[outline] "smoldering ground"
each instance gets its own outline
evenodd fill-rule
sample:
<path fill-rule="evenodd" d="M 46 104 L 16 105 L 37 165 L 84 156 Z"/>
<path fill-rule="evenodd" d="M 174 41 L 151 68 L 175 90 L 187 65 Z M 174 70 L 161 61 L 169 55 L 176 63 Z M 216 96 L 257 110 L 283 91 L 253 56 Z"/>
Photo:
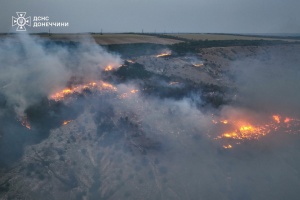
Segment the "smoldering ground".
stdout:
<path fill-rule="evenodd" d="M 299 155 L 299 134 L 269 134 L 256 140 L 244 140 L 230 149 L 224 149 L 222 141 L 215 138 L 222 130 L 211 121 L 227 118 L 268 121 L 264 118 L 275 113 L 287 115 L 292 113 L 282 111 L 289 110 L 298 105 L 289 102 L 296 102 L 297 95 L 290 95 L 286 104 L 283 97 L 278 101 L 271 101 L 275 93 L 292 94 L 285 92 L 292 82 L 297 84 L 297 69 L 292 62 L 293 73 L 284 73 L 279 64 L 272 77 L 264 76 L 269 63 L 264 62 L 259 56 L 251 59 L 239 60 L 231 65 L 239 67 L 239 71 L 233 70 L 237 85 L 236 94 L 220 86 L 193 83 L 176 77 L 167 77 L 146 71 L 141 64 L 125 62 L 121 67 L 112 71 L 104 72 L 102 67 L 113 63 L 122 64 L 119 56 L 111 55 L 92 43 L 84 48 L 45 44 L 43 40 L 33 38 L 33 46 L 37 45 L 48 55 L 52 55 L 55 59 L 62 76 L 56 77 L 57 82 L 48 81 L 51 77 L 46 77 L 46 83 L 39 83 L 42 79 L 30 78 L 31 65 L 35 63 L 35 56 L 28 56 L 32 62 L 28 63 L 28 71 L 18 84 L 25 84 L 27 79 L 38 84 L 32 84 L 33 89 L 49 82 L 51 86 L 35 90 L 33 94 L 37 99 L 26 98 L 28 89 L 21 93 L 26 104 L 22 104 L 8 91 L 2 92 L 2 119 L 12 123 L 2 127 L 1 147 L 7 158 L 12 155 L 4 149 L 10 145 L 4 145 L 9 140 L 11 144 L 17 143 L 20 135 L 39 134 L 44 127 L 49 134 L 34 144 L 26 145 L 23 152 L 19 151 L 19 159 L 9 162 L 15 164 L 13 170 L 1 171 L 1 198 L 60 199 L 191 199 L 281 199 L 285 197 L 289 199 L 297 199 L 299 195 L 298 190 L 300 183 L 298 172 L 300 163 L 296 159 Z M 70 94 L 58 102 L 48 99 L 50 94 L 70 85 L 83 83 L 92 79 L 103 80 L 114 86 L 115 90 L 98 90 L 93 88 Z M 24 113 L 32 124 L 32 129 L 28 130 L 19 123 L 14 112 L 20 105 L 24 105 Z M 274 85 L 274 77 L 284 76 L 287 84 L 274 90 L 269 97 L 260 97 L 264 90 Z M 256 90 L 250 88 L 253 81 L 264 86 Z M 264 107 L 264 99 L 273 102 Z M 63 120 L 70 120 L 69 124 L 62 125 Z M 47 67 L 52 68 L 50 56 Z M 289 62 L 284 56 L 279 60 Z M 2 79 L 6 86 L 8 79 Z M 277 54 L 270 52 L 271 57 Z M 104 58 L 110 58 L 106 63 Z M 275 109 L 277 104 L 281 109 Z M 5 118 L 9 113 L 11 117 Z M 295 119 L 297 114 L 292 114 Z"/>

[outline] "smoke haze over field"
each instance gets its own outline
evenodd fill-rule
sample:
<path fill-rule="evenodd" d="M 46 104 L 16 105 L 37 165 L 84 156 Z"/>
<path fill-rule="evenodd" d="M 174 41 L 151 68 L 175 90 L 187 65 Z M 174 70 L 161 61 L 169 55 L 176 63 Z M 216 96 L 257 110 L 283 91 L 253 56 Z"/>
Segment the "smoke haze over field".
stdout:
<path fill-rule="evenodd" d="M 232 68 L 234 72 L 234 76 L 238 84 L 238 90 L 242 103 L 246 106 L 248 106 L 252 109 L 269 112 L 278 113 L 283 113 L 285 114 L 299 117 L 300 103 L 300 95 L 298 91 L 298 88 L 300 84 L 300 78 L 299 65 L 300 59 L 296 56 L 298 52 L 292 52 L 291 55 L 281 55 L 286 53 L 284 49 L 280 50 L 274 50 L 265 55 L 259 55 L 254 58 L 245 59 L 232 63 Z M 273 61 L 269 61 L 271 57 Z"/>

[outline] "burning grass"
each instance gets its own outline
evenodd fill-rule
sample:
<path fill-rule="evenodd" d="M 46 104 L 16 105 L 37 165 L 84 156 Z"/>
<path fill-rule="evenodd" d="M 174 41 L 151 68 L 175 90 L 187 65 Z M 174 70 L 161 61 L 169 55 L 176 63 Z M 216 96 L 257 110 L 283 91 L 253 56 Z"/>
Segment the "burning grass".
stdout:
<path fill-rule="evenodd" d="M 165 57 L 173 55 L 171 54 L 173 53 L 169 50 L 167 50 L 158 55 L 156 55 L 156 58 Z"/>
<path fill-rule="evenodd" d="M 225 119 L 217 120 L 213 119 L 212 122 L 214 124 L 218 127 L 221 133 L 214 139 L 222 141 L 220 143 L 227 143 L 222 147 L 226 149 L 232 148 L 235 145 L 247 140 L 258 140 L 266 135 L 278 132 L 279 133 L 296 134 L 300 133 L 300 128 L 299 130 L 300 123 L 300 119 L 296 119 L 276 114 L 271 116 L 267 117 L 267 119 L 263 120 L 265 122 L 254 122 L 244 119 Z"/>
<path fill-rule="evenodd" d="M 163 53 L 156 56 L 157 58 L 169 56 L 172 54 L 167 53 Z"/>
<path fill-rule="evenodd" d="M 49 99 L 51 99 L 55 101 L 60 101 L 64 99 L 66 97 L 76 93 L 81 93 L 85 90 L 89 90 L 108 91 L 117 91 L 117 88 L 111 84 L 106 82 L 100 81 L 96 81 L 98 82 L 90 82 L 85 84 L 79 85 L 77 85 L 73 87 L 66 88 L 53 94 L 49 96 Z"/>

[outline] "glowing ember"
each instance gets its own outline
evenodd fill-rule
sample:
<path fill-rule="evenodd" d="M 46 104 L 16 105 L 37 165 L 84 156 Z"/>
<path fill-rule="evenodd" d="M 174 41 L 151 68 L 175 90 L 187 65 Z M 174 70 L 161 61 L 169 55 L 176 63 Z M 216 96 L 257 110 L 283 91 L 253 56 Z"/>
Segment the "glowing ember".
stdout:
<path fill-rule="evenodd" d="M 212 123 L 217 124 L 218 122 L 217 121 L 213 119 L 212 122 Z"/>
<path fill-rule="evenodd" d="M 137 93 L 139 91 L 137 90 L 131 90 L 130 92 L 133 94 Z"/>
<path fill-rule="evenodd" d="M 81 93 L 85 90 L 88 89 L 93 90 L 97 90 L 101 91 L 104 90 L 113 91 L 117 91 L 117 88 L 110 84 L 102 81 L 98 81 L 100 82 L 92 82 L 85 84 L 80 85 L 70 88 L 63 89 L 63 90 L 52 95 L 51 94 L 49 98 L 54 100 L 56 101 L 60 101 L 64 99 L 65 97 L 75 93 Z"/>
<path fill-rule="evenodd" d="M 132 60 L 125 60 L 130 63 L 136 63 Z"/>
<path fill-rule="evenodd" d="M 139 92 L 139 90 L 134 89 L 129 92 L 126 92 L 119 95 L 118 96 L 119 99 L 124 99 L 128 98 L 133 95 Z"/>
<path fill-rule="evenodd" d="M 73 120 L 66 120 L 68 121 L 64 121 L 63 124 L 64 125 L 70 124 L 69 123 Z"/>
<path fill-rule="evenodd" d="M 267 123 L 262 124 L 252 123 L 246 121 L 238 120 L 222 120 L 218 121 L 213 118 L 212 123 L 218 125 L 222 130 L 226 129 L 223 133 L 216 137 L 217 140 L 222 140 L 228 144 L 222 147 L 226 149 L 233 147 L 233 144 L 240 144 L 240 141 L 249 140 L 257 140 L 262 137 L 273 132 L 278 131 L 285 133 L 300 133 L 300 130 L 294 128 L 299 127 L 300 123 L 300 119 L 294 119 L 286 117 L 282 120 L 284 121 L 280 120 L 284 118 L 279 115 L 274 115 L 267 119 Z"/>
<path fill-rule="evenodd" d="M 220 122 L 224 124 L 228 124 L 228 120 L 221 120 Z"/>
<path fill-rule="evenodd" d="M 109 65 L 103 70 L 105 71 L 109 71 L 113 70 L 113 67 L 110 65 Z"/>
<path fill-rule="evenodd" d="M 169 85 L 172 85 L 179 84 L 179 82 L 170 82 Z"/>
<path fill-rule="evenodd" d="M 223 145 L 223 148 L 227 149 L 231 149 L 232 147 L 232 145 Z"/>
<path fill-rule="evenodd" d="M 292 121 L 293 120 L 289 118 L 285 118 L 284 123 L 288 123 Z"/>
<path fill-rule="evenodd" d="M 278 115 L 274 115 L 272 116 L 274 120 L 278 123 L 280 123 L 280 116 Z"/>
<path fill-rule="evenodd" d="M 205 65 L 202 63 L 198 64 L 193 64 L 194 67 L 201 67 Z"/>
<path fill-rule="evenodd" d="M 21 117 L 21 121 L 20 119 L 22 126 L 23 126 L 27 128 L 27 129 L 31 129 L 30 122 L 29 124 L 28 120 L 26 116 Z"/>

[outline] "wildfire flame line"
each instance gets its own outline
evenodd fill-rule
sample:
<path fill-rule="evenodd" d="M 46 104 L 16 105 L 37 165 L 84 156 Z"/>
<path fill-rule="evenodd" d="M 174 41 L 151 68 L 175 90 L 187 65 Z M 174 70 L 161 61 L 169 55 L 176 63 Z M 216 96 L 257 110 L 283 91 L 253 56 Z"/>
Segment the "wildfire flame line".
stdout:
<path fill-rule="evenodd" d="M 70 88 L 63 89 L 63 90 L 53 94 L 49 98 L 54 100 L 57 101 L 63 100 L 66 96 L 76 93 L 82 93 L 84 90 L 89 89 L 91 90 L 94 89 L 102 91 L 102 90 L 113 91 L 117 91 L 117 88 L 110 84 L 102 81 L 97 81 L 99 82 L 91 82 L 86 84 L 80 85 Z"/>
<path fill-rule="evenodd" d="M 270 118 L 269 122 L 261 125 L 255 125 L 245 121 L 241 120 L 237 121 L 226 119 L 217 121 L 213 118 L 212 123 L 217 124 L 221 124 L 224 128 L 229 129 L 218 136 L 214 139 L 226 141 L 227 143 L 230 142 L 232 143 L 222 146 L 226 149 L 229 149 L 233 147 L 233 143 L 238 144 L 241 143 L 237 141 L 250 140 L 257 140 L 262 137 L 272 132 L 280 130 L 285 133 L 289 133 L 294 132 L 300 133 L 300 130 L 293 130 L 289 128 L 296 127 L 300 127 L 300 120 L 287 117 L 283 117 L 279 115 L 274 115 Z"/>
<path fill-rule="evenodd" d="M 85 84 L 75 86 L 71 88 L 66 88 L 60 91 L 49 96 L 49 100 L 50 99 L 57 101 L 61 101 L 73 94 L 77 93 L 81 93 L 86 89 L 101 91 L 117 92 L 118 91 L 116 87 L 109 83 L 103 82 L 104 81 L 99 81 L 97 82 L 92 82 Z M 136 89 L 132 89 L 128 92 L 126 92 L 118 95 L 117 97 L 120 99 L 124 99 L 139 92 L 140 91 Z"/>

